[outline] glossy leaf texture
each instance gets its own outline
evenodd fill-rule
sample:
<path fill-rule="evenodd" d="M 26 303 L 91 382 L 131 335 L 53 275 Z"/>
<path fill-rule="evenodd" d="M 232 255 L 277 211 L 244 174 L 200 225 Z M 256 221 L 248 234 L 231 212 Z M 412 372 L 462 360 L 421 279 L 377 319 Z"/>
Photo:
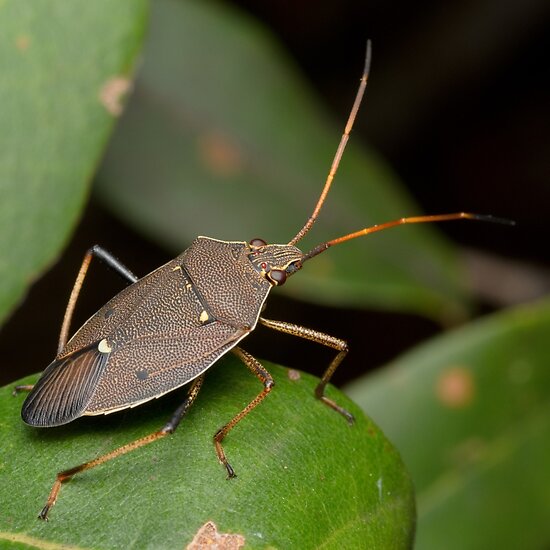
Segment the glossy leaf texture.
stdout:
<path fill-rule="evenodd" d="M 136 91 L 110 145 L 96 189 L 110 209 L 176 253 L 184 249 L 197 235 L 240 241 L 260 237 L 269 242 L 288 242 L 305 222 L 319 196 L 346 121 L 331 121 L 288 57 L 264 27 L 225 5 L 211 2 L 159 0 L 153 4 L 151 30 Z M 376 307 L 418 312 L 446 321 L 462 317 L 466 306 L 463 279 L 452 253 L 433 227 L 408 226 L 342 245 L 311 262 L 284 290 L 303 299 L 329 304 Z M 414 214 L 418 210 L 383 160 L 353 136 L 343 159 L 336 181 L 319 221 L 301 245 L 307 250 L 323 241 L 375 224 Z M 349 52 L 357 58 L 357 78 L 362 74 L 364 51 Z M 356 91 L 357 81 L 349 82 L 350 109 Z M 368 93 L 358 117 L 368 117 Z M 370 86 L 376 86 L 376 53 L 373 71 Z"/>
<path fill-rule="evenodd" d="M 89 185 L 128 89 L 144 33 L 147 10 L 146 0 L 90 1 L 83 0 L 36 2 L 5 0 L 0 4 L 0 319 L 6 316 L 23 295 L 28 285 L 56 258 L 75 225 L 87 195 Z"/>
<path fill-rule="evenodd" d="M 226 437 L 224 447 L 238 477 L 227 481 L 224 468 L 217 461 L 211 436 L 258 393 L 260 384 L 236 358 L 225 358 L 209 372 L 201 394 L 175 434 L 74 478 L 63 486 L 48 523 L 36 518 L 59 468 L 70 467 L 160 428 L 181 401 L 184 389 L 138 408 L 111 415 L 81 419 L 56 429 L 35 429 L 24 425 L 18 416 L 23 396 L 12 397 L 9 386 L 0 390 L 0 438 L 3 442 L 0 463 L 0 484 L 4 488 L 0 506 L 0 547 L 25 543 L 45 548 L 62 543 L 73 548 L 185 548 L 204 524 L 211 520 L 220 532 L 245 538 L 246 548 L 367 548 L 388 549 L 411 548 L 414 534 L 415 509 L 412 483 L 396 450 L 357 406 L 331 386 L 327 393 L 356 415 L 356 423 L 350 427 L 345 420 L 313 397 L 315 377 L 267 364 L 277 383 L 265 400 Z"/>
<path fill-rule="evenodd" d="M 550 301 L 545 301 L 481 320 L 420 347 L 397 360 L 386 369 L 349 387 L 348 392 L 378 423 L 400 450 L 412 474 L 417 491 L 419 518 L 417 544 L 419 550 L 452 549 L 546 549 L 550 543 L 550 371 L 548 363 L 550 352 Z"/>

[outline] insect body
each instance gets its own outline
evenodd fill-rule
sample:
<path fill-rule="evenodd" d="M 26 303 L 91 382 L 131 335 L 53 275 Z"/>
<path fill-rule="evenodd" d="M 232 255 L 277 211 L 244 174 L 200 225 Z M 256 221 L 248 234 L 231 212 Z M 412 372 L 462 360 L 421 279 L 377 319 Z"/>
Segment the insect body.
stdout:
<path fill-rule="evenodd" d="M 22 418 L 28 424 L 39 427 L 48 427 L 66 424 L 81 416 L 105 414 L 136 406 L 190 383 L 186 398 L 167 423 L 160 430 L 74 468 L 58 473 L 46 504 L 38 517 L 44 519 L 55 502 L 62 483 L 77 474 L 161 438 L 174 431 L 198 395 L 207 369 L 226 352 L 235 353 L 263 384 L 263 390 L 240 412 L 214 435 L 215 452 L 231 478 L 235 474 L 224 453 L 222 441 L 230 430 L 265 398 L 274 384 L 272 377 L 256 359 L 237 345 L 261 323 L 272 329 L 311 340 L 334 349 L 336 353 L 315 390 L 316 397 L 353 423 L 353 416 L 323 394 L 332 375 L 347 353 L 347 343 L 341 339 L 291 323 L 266 319 L 260 315 L 271 288 L 282 285 L 309 260 L 337 244 L 400 224 L 465 219 L 492 219 L 485 216 L 463 213 L 405 218 L 374 226 L 322 243 L 304 254 L 295 245 L 307 234 L 317 218 L 337 170 L 365 89 L 370 61 L 370 42 L 363 76 L 348 122 L 320 197 L 312 214 L 302 228 L 288 244 L 268 244 L 259 238 L 247 242 L 227 242 L 200 236 L 178 257 L 140 279 L 102 248 L 95 246 L 86 254 L 69 300 L 61 330 L 57 355 L 34 387 L 19 387 L 31 391 L 22 407 Z M 68 340 L 69 330 L 74 309 L 92 257 L 98 257 L 113 268 L 131 284 L 106 304 Z"/>
<path fill-rule="evenodd" d="M 271 277 L 282 277 L 303 255 L 294 247 L 260 244 L 259 239 L 252 242 L 224 242 L 200 236 L 184 253 L 125 289 L 106 304 L 63 347 L 61 353 L 47 369 L 24 403 L 22 415 L 25 422 L 35 426 L 55 426 L 67 423 L 80 416 L 109 413 L 137 405 L 175 389 L 198 377 L 221 356 L 254 330 L 262 307 L 273 285 Z"/>

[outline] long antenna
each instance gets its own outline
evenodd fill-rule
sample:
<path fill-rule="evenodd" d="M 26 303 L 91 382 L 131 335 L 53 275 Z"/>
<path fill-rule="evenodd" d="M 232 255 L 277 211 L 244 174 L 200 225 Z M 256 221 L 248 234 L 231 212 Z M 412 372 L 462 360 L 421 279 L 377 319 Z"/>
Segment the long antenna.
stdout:
<path fill-rule="evenodd" d="M 323 252 L 332 246 L 372 233 L 380 231 L 403 224 L 439 222 L 463 219 L 475 220 L 489 222 L 500 223 L 508 225 L 515 225 L 514 221 L 489 215 L 483 215 L 464 212 L 458 212 L 449 214 L 427 215 L 403 218 L 369 227 L 320 244 L 303 256 L 301 263 L 302 263 Z"/>
<path fill-rule="evenodd" d="M 313 212 L 305 224 L 296 235 L 288 244 L 293 246 L 302 239 L 309 231 L 315 222 L 328 194 L 346 146 L 358 111 L 366 88 L 371 62 L 371 41 L 367 40 L 365 64 L 359 87 L 355 98 L 354 103 L 334 158 L 323 189 Z"/>

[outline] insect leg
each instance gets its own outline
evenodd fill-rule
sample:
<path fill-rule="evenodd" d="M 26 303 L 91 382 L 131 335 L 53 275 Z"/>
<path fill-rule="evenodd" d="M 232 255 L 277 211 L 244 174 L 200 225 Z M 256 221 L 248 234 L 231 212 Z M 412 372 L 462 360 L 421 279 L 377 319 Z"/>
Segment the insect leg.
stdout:
<path fill-rule="evenodd" d="M 325 388 L 337 368 L 345 357 L 349 350 L 347 342 L 322 332 L 298 325 L 282 321 L 270 320 L 260 317 L 260 322 L 267 327 L 281 332 L 313 341 L 338 351 L 338 353 L 328 366 L 315 390 L 315 396 L 327 405 L 345 417 L 349 424 L 353 424 L 354 420 L 353 415 L 329 398 L 324 395 Z"/>
<path fill-rule="evenodd" d="M 239 347 L 233 347 L 232 352 L 240 358 L 243 362 L 257 377 L 264 385 L 264 389 L 242 410 L 229 422 L 219 430 L 214 437 L 214 444 L 219 461 L 225 466 L 229 478 L 235 477 L 236 475 L 233 469 L 227 460 L 221 442 L 230 430 L 262 401 L 271 390 L 274 385 L 274 380 L 270 374 L 260 363 L 260 362 L 247 352 Z"/>
<path fill-rule="evenodd" d="M 76 304 L 92 258 L 96 257 L 102 260 L 130 283 L 136 282 L 139 279 L 127 268 L 112 255 L 107 251 L 98 245 L 95 245 L 86 252 L 68 301 L 60 333 L 58 345 L 58 354 L 62 351 L 68 339 L 70 325 Z"/>
<path fill-rule="evenodd" d="M 194 380 L 183 403 L 176 410 L 170 419 L 160 430 L 129 443 L 101 456 L 77 466 L 58 473 L 47 500 L 46 504 L 38 516 L 40 519 L 47 520 L 49 511 L 55 503 L 62 484 L 70 479 L 75 475 L 100 465 L 106 462 L 153 442 L 169 434 L 173 433 L 197 397 L 205 376 L 201 375 Z"/>
<path fill-rule="evenodd" d="M 34 385 L 18 385 L 13 388 L 12 393 L 13 396 L 17 396 L 19 393 L 24 392 L 29 392 L 33 389 Z"/>
<path fill-rule="evenodd" d="M 95 245 L 86 252 L 68 301 L 59 337 L 57 353 L 59 354 L 65 346 L 67 342 L 71 322 L 76 304 L 91 261 L 92 257 L 96 257 L 100 259 L 126 279 L 130 283 L 135 283 L 139 278 L 135 275 L 110 253 L 98 245 Z M 12 394 L 15 396 L 22 392 L 28 392 L 32 390 L 33 385 L 20 385 L 14 387 Z"/>

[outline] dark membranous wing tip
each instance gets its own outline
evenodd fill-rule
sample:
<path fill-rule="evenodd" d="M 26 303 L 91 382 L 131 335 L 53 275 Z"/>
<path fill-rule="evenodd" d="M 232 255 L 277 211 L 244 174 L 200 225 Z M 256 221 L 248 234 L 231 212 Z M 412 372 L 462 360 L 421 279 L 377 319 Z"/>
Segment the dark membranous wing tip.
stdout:
<path fill-rule="evenodd" d="M 49 365 L 24 402 L 21 413 L 23 421 L 30 425 L 40 427 L 51 427 L 65 424 L 81 416 L 90 400 L 106 365 L 109 354 L 100 352 L 97 342 L 62 359 L 56 360 Z"/>

